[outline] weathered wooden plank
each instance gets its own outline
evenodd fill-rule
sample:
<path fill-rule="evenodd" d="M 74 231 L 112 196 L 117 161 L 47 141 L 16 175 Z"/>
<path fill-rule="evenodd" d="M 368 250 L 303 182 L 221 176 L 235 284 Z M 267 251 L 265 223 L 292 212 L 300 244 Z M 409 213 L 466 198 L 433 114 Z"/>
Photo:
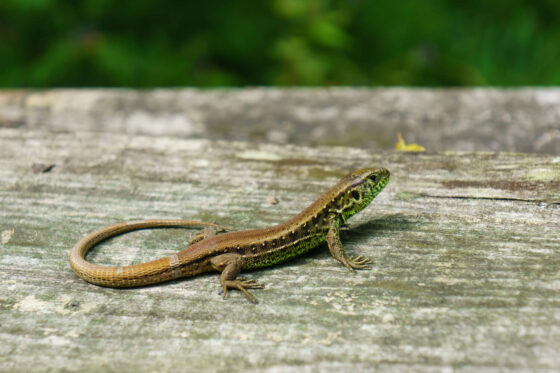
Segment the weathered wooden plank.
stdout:
<path fill-rule="evenodd" d="M 366 371 L 374 367 L 387 371 L 456 369 L 466 371 L 491 370 L 558 369 L 560 365 L 560 157 L 507 153 L 442 153 L 410 154 L 338 147 L 306 147 L 89 132 L 53 133 L 34 129 L 0 129 L 0 371 L 78 370 L 83 371 L 118 370 L 158 371 L 199 370 Z M 247 274 L 268 286 L 254 293 L 261 303 L 255 307 L 237 292 L 224 302 L 220 297 L 217 274 L 145 288 L 120 290 L 92 286 L 73 275 L 67 263 L 68 251 L 78 238 L 94 229 L 118 221 L 158 217 L 212 220 L 241 229 L 268 226 L 292 216 L 353 167 L 379 164 L 392 170 L 392 181 L 371 206 L 351 220 L 351 229 L 341 237 L 348 251 L 373 258 L 374 269 L 351 274 L 335 262 L 324 248 L 285 265 Z M 184 246 L 190 233 L 181 229 L 139 232 L 119 237 L 95 249 L 90 258 L 97 263 L 136 263 L 172 253 Z M 49 173 L 33 173 L 33 163 L 57 164 Z M 268 202 L 272 195 L 280 201 L 275 206 Z"/>
<path fill-rule="evenodd" d="M 518 152 L 560 154 L 560 88 L 548 88 L 508 90 L 500 89 L 418 89 L 396 88 L 369 89 L 338 88 L 334 89 L 293 89 L 198 90 L 192 89 L 140 91 L 134 90 L 90 90 L 0 91 L 0 127 L 12 127 L 73 132 L 78 130 L 150 135 L 173 135 L 185 137 L 310 145 L 340 145 L 358 147 L 373 147 L 390 150 L 396 142 L 396 132 L 400 130 L 408 141 L 420 143 L 432 151 L 513 151 Z"/>

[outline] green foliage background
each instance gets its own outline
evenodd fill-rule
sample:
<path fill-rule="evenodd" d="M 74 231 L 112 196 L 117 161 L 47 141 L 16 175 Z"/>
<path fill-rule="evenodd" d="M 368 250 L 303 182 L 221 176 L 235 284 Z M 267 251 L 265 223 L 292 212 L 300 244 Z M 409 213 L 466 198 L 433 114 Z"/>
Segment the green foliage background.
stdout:
<path fill-rule="evenodd" d="M 348 0 L 344 1 L 324 0 L 208 0 L 204 1 L 142 0 L 0 0 L 0 87 L 100 86 L 202 86 L 291 85 L 346 85 L 372 86 L 383 85 L 445 86 L 500 85 L 560 85 L 560 1 L 556 0 L 406 0 Z"/>

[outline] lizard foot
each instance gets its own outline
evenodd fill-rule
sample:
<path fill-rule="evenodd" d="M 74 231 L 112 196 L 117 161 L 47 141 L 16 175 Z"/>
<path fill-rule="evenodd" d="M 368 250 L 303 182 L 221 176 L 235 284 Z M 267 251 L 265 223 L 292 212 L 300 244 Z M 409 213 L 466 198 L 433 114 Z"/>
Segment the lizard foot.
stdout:
<path fill-rule="evenodd" d="M 370 269 L 372 268 L 372 264 L 371 260 L 362 256 L 357 256 L 359 257 L 347 257 L 344 263 L 343 263 L 349 270 L 353 272 L 355 268 L 356 269 Z"/>
<path fill-rule="evenodd" d="M 224 232 L 227 230 L 225 228 L 213 227 L 208 227 L 191 235 L 191 237 L 189 241 L 189 245 L 192 245 L 207 238 L 209 238 L 217 235 L 219 233 Z"/>
<path fill-rule="evenodd" d="M 234 280 L 228 280 L 224 281 L 222 285 L 224 290 L 223 298 L 225 299 L 227 296 L 228 289 L 233 288 L 231 289 L 236 289 L 244 293 L 249 299 L 254 304 L 258 303 L 257 300 L 245 289 L 260 289 L 264 288 L 264 284 L 259 283 L 253 280 L 246 280 L 241 278 Z"/>

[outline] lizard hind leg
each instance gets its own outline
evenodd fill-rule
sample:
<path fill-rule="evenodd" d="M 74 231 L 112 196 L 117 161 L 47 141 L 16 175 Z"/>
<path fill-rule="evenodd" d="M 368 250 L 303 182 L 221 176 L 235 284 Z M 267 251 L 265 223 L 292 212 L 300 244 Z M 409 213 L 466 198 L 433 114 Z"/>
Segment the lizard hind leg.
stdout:
<path fill-rule="evenodd" d="M 224 229 L 219 229 L 215 227 L 207 227 L 202 230 L 197 232 L 192 235 L 191 236 L 189 243 L 189 245 L 192 245 L 207 238 L 209 238 L 215 236 L 220 232 L 222 232 L 226 230 Z"/>
<path fill-rule="evenodd" d="M 221 272 L 220 280 L 224 293 L 223 299 L 227 298 L 228 289 L 237 289 L 247 296 L 250 301 L 255 304 L 259 302 L 246 290 L 249 289 L 261 289 L 265 286 L 253 280 L 248 280 L 241 278 L 236 278 L 243 266 L 243 260 L 241 256 L 236 254 L 222 254 L 211 259 L 211 264 L 214 269 Z"/>

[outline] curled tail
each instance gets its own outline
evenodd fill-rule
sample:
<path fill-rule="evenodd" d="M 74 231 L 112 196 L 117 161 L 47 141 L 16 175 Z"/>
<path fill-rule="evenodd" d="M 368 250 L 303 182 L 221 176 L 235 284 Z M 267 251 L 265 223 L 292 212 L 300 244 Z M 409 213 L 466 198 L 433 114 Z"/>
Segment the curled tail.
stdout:
<path fill-rule="evenodd" d="M 167 219 L 153 219 L 114 224 L 97 230 L 85 236 L 77 242 L 71 250 L 69 259 L 71 268 L 82 279 L 93 284 L 110 287 L 132 287 L 152 284 L 166 281 L 180 277 L 180 273 L 174 270 L 174 260 L 175 256 L 167 257 L 144 263 L 127 266 L 106 266 L 93 264 L 85 260 L 85 256 L 90 249 L 99 243 L 107 239 L 124 233 L 141 229 L 175 227 L 213 227 L 228 230 L 230 229 L 216 224 L 198 221 Z"/>

